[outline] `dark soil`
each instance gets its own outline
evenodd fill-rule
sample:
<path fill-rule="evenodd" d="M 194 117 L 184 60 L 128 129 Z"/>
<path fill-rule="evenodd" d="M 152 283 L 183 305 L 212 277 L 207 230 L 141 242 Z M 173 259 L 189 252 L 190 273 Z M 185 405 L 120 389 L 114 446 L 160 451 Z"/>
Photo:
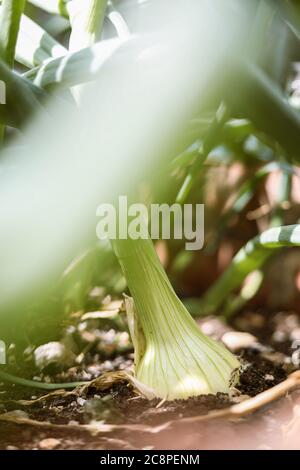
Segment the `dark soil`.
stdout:
<path fill-rule="evenodd" d="M 263 357 L 258 349 L 248 349 L 241 352 L 241 359 L 247 363 L 248 365 L 243 371 L 240 377 L 240 383 L 237 387 L 241 393 L 251 396 L 254 396 L 274 386 L 284 380 L 287 375 L 286 371 L 283 367 L 283 364 L 277 364 Z"/>
<path fill-rule="evenodd" d="M 280 322 L 273 320 L 272 324 L 275 328 L 271 333 L 272 343 L 256 343 L 252 346 L 238 351 L 243 367 L 238 388 L 241 396 L 230 397 L 224 394 L 201 396 L 183 401 L 179 400 L 161 403 L 157 400 L 149 401 L 138 396 L 131 386 L 124 382 L 114 384 L 109 390 L 100 391 L 91 387 L 82 395 L 51 396 L 47 399 L 28 406 L 20 405 L 16 400 L 42 396 L 47 392 L 3 384 L 0 390 L 0 401 L 1 413 L 16 410 L 26 412 L 28 418 L 38 421 L 46 421 L 56 425 L 70 425 L 70 430 L 64 428 L 42 428 L 36 426 L 0 423 L 0 449 L 33 449 L 38 448 L 85 449 L 180 448 L 192 449 L 221 448 L 255 448 L 263 444 L 267 448 L 277 448 L 281 446 L 282 438 L 278 419 L 289 424 L 293 418 L 295 403 L 288 398 L 282 400 L 268 408 L 260 411 L 250 417 L 232 422 L 227 420 L 219 422 L 192 423 L 188 424 L 179 422 L 183 418 L 205 415 L 214 410 L 220 410 L 240 401 L 248 396 L 253 396 L 276 385 L 285 379 L 288 373 L 296 368 L 291 358 L 291 339 L 287 333 L 285 337 L 285 348 L 280 341 L 278 349 L 275 339 L 283 337 L 276 333 L 276 328 L 280 329 Z M 168 429 L 160 432 L 152 433 L 121 428 L 94 436 L 79 427 L 94 421 L 110 424 L 117 424 L 155 426 L 162 425 L 170 420 L 175 421 Z M 108 370 L 120 370 L 131 364 L 132 356 L 129 352 L 106 361 Z M 88 366 L 86 363 L 77 368 L 69 369 L 69 380 L 79 379 Z M 89 355 L 89 370 L 94 372 L 94 377 L 105 371 L 102 364 L 101 372 L 97 370 L 91 348 Z M 259 339 L 265 338 L 263 321 L 259 330 L 258 323 L 251 329 Z M 68 371 L 52 377 L 54 381 L 68 379 Z M 215 319 L 211 319 L 212 325 L 218 325 Z M 295 399 L 298 400 L 298 392 L 294 392 Z M 78 424 L 78 430 L 73 426 Z"/>

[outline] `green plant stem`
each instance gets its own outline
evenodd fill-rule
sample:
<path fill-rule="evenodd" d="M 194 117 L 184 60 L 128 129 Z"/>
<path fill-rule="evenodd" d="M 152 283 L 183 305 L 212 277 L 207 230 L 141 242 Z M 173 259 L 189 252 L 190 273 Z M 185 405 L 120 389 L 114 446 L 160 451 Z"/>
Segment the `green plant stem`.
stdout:
<path fill-rule="evenodd" d="M 22 14 L 24 10 L 26 1 L 24 0 L 2 0 L 1 12 L 0 19 L 0 57 L 12 68 L 14 63 L 15 51 L 17 41 L 21 18 Z"/>
<path fill-rule="evenodd" d="M 300 6 L 298 0 L 277 0 L 276 5 L 280 13 L 283 17 L 291 29 L 298 39 L 300 39 Z M 273 5 L 274 1 L 272 0 Z M 270 4 L 271 0 L 269 0 Z"/>
<path fill-rule="evenodd" d="M 72 27 L 69 44 L 69 50 L 73 52 L 76 51 L 81 50 L 94 44 L 100 39 L 103 26 L 106 9 L 107 8 L 108 0 L 73 0 L 69 8 L 71 27 Z M 77 104 L 80 104 L 81 96 L 86 85 L 80 85 L 72 89 L 72 92 Z"/>
<path fill-rule="evenodd" d="M 53 59 L 25 73 L 24 77 L 30 80 L 39 87 L 44 88 L 58 88 L 63 89 L 94 80 L 99 76 L 104 65 L 115 52 L 126 42 L 134 41 L 131 39 L 123 39 L 116 38 L 99 42 L 92 46 L 75 52 L 70 52 L 63 57 Z"/>
<path fill-rule="evenodd" d="M 283 221 L 284 209 L 283 205 L 290 200 L 290 196 L 292 183 L 292 176 L 290 172 L 283 171 L 281 175 L 281 179 L 278 190 L 277 206 L 274 210 L 271 221 L 271 226 L 274 227 L 282 225 Z"/>
<path fill-rule="evenodd" d="M 114 5 L 113 1 L 109 1 L 111 2 L 108 2 L 108 9 L 107 16 L 111 23 L 114 27 L 119 37 L 128 37 L 129 34 L 130 36 L 130 31 L 128 26 L 122 15 L 117 10 Z"/>
<path fill-rule="evenodd" d="M 68 18 L 69 14 L 68 16 L 67 3 L 71 0 L 29 0 L 30 3 L 49 13 L 53 14 L 57 14 L 65 17 Z"/>
<path fill-rule="evenodd" d="M 149 335 L 151 340 L 151 332 L 156 326 L 158 319 L 156 314 L 155 303 L 161 299 L 155 298 L 154 294 L 157 290 L 157 286 L 152 286 L 157 275 L 160 280 L 162 290 L 170 289 L 171 295 L 176 295 L 173 289 L 167 276 L 159 261 L 151 240 L 144 240 L 140 239 L 136 240 L 127 239 L 125 240 L 117 240 L 113 241 L 113 247 L 122 268 L 128 287 L 135 302 L 135 306 L 139 314 L 139 319 L 147 337 Z M 168 320 L 165 316 L 165 311 L 161 309 L 160 330 L 165 330 L 167 337 L 173 332 L 168 331 Z M 176 308 L 172 314 L 176 315 Z M 176 301 L 180 302 L 176 296 Z"/>
<path fill-rule="evenodd" d="M 69 7 L 71 25 L 72 29 L 70 37 L 70 43 L 69 47 L 70 51 L 77 51 L 89 46 L 90 46 L 99 40 L 102 30 L 106 10 L 108 2 L 108 0 L 73 0 Z"/>
<path fill-rule="evenodd" d="M 0 124 L 9 125 L 13 127 L 21 127 L 31 114 L 41 108 L 42 101 L 47 96 L 45 92 L 9 69 L 5 63 L 0 60 L 0 80 L 3 80 L 6 86 L 6 99 L 7 105 L 3 106 L 0 106 Z"/>
<path fill-rule="evenodd" d="M 271 79 L 255 64 L 246 60 L 241 60 L 237 65 L 233 78 L 231 87 L 227 87 L 225 91 L 225 100 L 229 105 L 233 112 L 249 119 L 254 123 L 257 129 L 261 130 L 274 139 L 280 144 L 287 153 L 289 160 L 300 161 L 300 156 L 299 152 L 300 144 L 300 115 L 290 105 L 277 84 Z"/>
<path fill-rule="evenodd" d="M 250 300 L 255 296 L 262 284 L 264 278 L 264 274 L 262 270 L 256 270 L 249 275 L 249 279 L 246 278 L 239 294 L 228 298 L 226 302 L 222 308 L 222 318 L 227 319 L 232 316 L 238 311 L 242 309 L 247 303 Z"/>
<path fill-rule="evenodd" d="M 222 313 L 227 318 L 233 315 L 238 310 L 242 308 L 258 291 L 264 279 L 264 274 L 262 270 L 257 270 L 249 274 L 250 278 L 245 280 L 247 284 L 241 288 L 241 292 L 236 296 L 227 300 Z M 275 209 L 271 219 L 270 227 L 277 227 L 283 224 L 283 216 L 284 208 L 281 206 L 289 199 L 291 187 L 291 179 L 293 172 L 289 165 L 282 163 L 281 168 L 282 173 L 281 176 L 281 181 L 278 188 L 278 197 L 277 206 Z M 260 179 L 269 173 L 273 166 L 274 171 L 274 164 L 269 164 L 259 170 L 252 181 L 257 185 Z M 277 164 L 278 168 L 281 167 Z M 254 190 L 253 186 L 251 190 Z"/>
<path fill-rule="evenodd" d="M 250 35 L 250 41 L 247 46 L 247 53 L 251 56 L 256 57 L 262 53 L 260 52 L 266 50 L 260 46 L 264 44 L 267 39 L 269 29 L 271 24 L 274 17 L 274 5 L 270 5 L 268 1 L 264 0 L 260 0 L 258 4 L 256 14 Z"/>
<path fill-rule="evenodd" d="M 236 288 L 240 287 L 247 275 L 256 270 L 260 269 L 265 263 L 274 253 L 274 251 L 285 247 L 300 246 L 300 225 L 289 225 L 291 226 L 273 227 L 251 240 L 236 254 L 228 268 L 206 293 L 203 298 L 199 303 L 199 308 L 204 313 L 210 313 L 215 312 L 219 309 L 229 296 Z"/>
<path fill-rule="evenodd" d="M 262 167 L 252 176 L 247 178 L 247 179 L 240 187 L 238 191 L 234 201 L 231 207 L 220 218 L 218 225 L 218 231 L 214 235 L 210 241 L 207 246 L 207 252 L 214 250 L 220 240 L 223 236 L 226 229 L 231 218 L 238 214 L 242 212 L 253 197 L 256 189 L 261 182 L 263 180 L 272 172 L 278 170 L 283 170 L 282 166 L 276 162 L 272 162 L 267 164 Z M 284 170 L 288 172 L 288 169 Z"/>
<path fill-rule="evenodd" d="M 15 60 L 29 68 L 38 66 L 49 59 L 63 56 L 69 51 L 57 41 L 44 29 L 30 18 L 23 14 L 22 16 L 18 38 L 16 46 Z"/>
<path fill-rule="evenodd" d="M 6 382 L 13 383 L 23 386 L 29 387 L 37 389 L 49 390 L 66 389 L 71 388 L 75 388 L 79 386 L 87 384 L 89 382 L 81 382 L 59 383 L 50 383 L 40 382 L 32 380 L 21 378 L 3 371 L 0 371 L 0 379 Z"/>
<path fill-rule="evenodd" d="M 15 51 L 21 18 L 23 12 L 25 7 L 25 0 L 2 0 L 0 16 L 0 57 L 11 69 L 14 63 Z M 5 127 L 0 124 L 0 141 L 3 142 L 5 131 Z"/>
<path fill-rule="evenodd" d="M 205 134 L 197 156 L 184 181 L 180 189 L 176 198 L 176 203 L 184 204 L 190 192 L 195 181 L 196 176 L 201 169 L 206 159 L 211 151 L 215 147 L 218 142 L 219 135 L 220 131 L 223 127 L 229 118 L 229 112 L 226 106 L 222 103 L 218 109 L 217 113 Z"/>
<path fill-rule="evenodd" d="M 139 332 L 133 339 L 135 350 L 135 377 L 143 384 L 150 388 L 157 397 L 168 399 L 187 398 L 195 395 L 222 392 L 228 393 L 230 386 L 230 378 L 233 371 L 239 367 L 239 363 L 235 357 L 221 345 L 203 334 L 174 291 L 155 251 L 152 241 L 148 239 L 141 239 L 133 240 L 129 238 L 125 240 L 113 240 L 113 246 L 124 274 L 135 305 L 137 326 L 135 330 Z"/>
<path fill-rule="evenodd" d="M 226 103 L 234 114 L 241 115 L 251 120 L 257 128 L 276 140 L 288 154 L 290 160 L 300 161 L 299 149 L 300 145 L 300 116 L 289 104 L 278 86 L 256 65 L 243 59 L 237 63 L 234 73 L 226 77 L 226 86 L 222 91 Z M 103 41 L 83 50 L 71 53 L 64 57 L 51 60 L 47 63 L 28 72 L 25 76 L 39 86 L 45 88 L 52 86 L 64 88 L 96 79 L 109 57 L 126 43 L 128 47 L 135 47 L 135 39 L 130 36 L 128 38 Z M 231 85 L 227 85 L 230 79 Z"/>

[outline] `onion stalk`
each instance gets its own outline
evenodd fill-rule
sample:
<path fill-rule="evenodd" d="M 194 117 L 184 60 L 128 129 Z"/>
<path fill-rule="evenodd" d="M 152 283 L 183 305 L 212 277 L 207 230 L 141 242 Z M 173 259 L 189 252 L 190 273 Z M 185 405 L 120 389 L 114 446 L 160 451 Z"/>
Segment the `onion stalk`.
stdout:
<path fill-rule="evenodd" d="M 219 392 L 227 393 L 237 380 L 238 374 L 234 374 L 239 368 L 239 361 L 221 344 L 203 334 L 174 291 L 155 251 L 152 241 L 148 239 L 141 239 L 133 240 L 128 238 L 113 241 L 114 249 L 121 266 L 134 302 L 136 314 L 135 320 L 137 323 L 134 329 L 130 328 L 135 349 L 135 379 L 153 391 L 157 397 L 168 400 L 182 399 L 203 394 L 215 394 Z"/>

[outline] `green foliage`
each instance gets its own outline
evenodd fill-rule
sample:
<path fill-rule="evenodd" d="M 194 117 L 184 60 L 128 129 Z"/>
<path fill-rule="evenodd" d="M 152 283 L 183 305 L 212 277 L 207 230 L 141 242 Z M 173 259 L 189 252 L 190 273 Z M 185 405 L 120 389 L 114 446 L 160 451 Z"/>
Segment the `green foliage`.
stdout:
<path fill-rule="evenodd" d="M 235 289 L 241 286 L 246 277 L 252 272 L 259 270 L 275 251 L 284 247 L 291 247 L 300 246 L 300 225 L 291 225 L 271 228 L 248 242 L 234 257 L 229 267 L 224 273 L 213 285 L 204 296 L 198 307 L 205 313 L 216 312 L 225 302 Z"/>
<path fill-rule="evenodd" d="M 154 199 L 164 198 L 171 202 L 201 202 L 206 193 L 214 193 L 213 185 L 207 189 L 210 171 L 219 168 L 243 168 L 243 177 L 238 180 L 231 199 L 216 209 L 208 207 L 209 216 L 218 220 L 217 228 L 207 241 L 206 256 L 217 254 L 222 239 L 233 223 L 236 230 L 250 205 L 266 190 L 266 181 L 271 174 L 280 173 L 280 179 L 275 206 L 270 208 L 268 222 L 270 229 L 262 233 L 258 223 L 253 222 L 252 230 L 258 235 L 247 243 L 234 257 L 228 269 L 211 286 L 197 305 L 203 313 L 214 313 L 218 311 L 228 316 L 241 307 L 257 292 L 264 276 L 263 267 L 275 251 L 287 246 L 300 246 L 299 225 L 285 226 L 285 202 L 291 203 L 294 178 L 299 166 L 300 130 L 299 110 L 293 107 L 289 94 L 289 85 L 299 95 L 299 77 L 294 81 L 290 70 L 299 67 L 294 58 L 298 54 L 300 33 L 300 2 L 288 0 L 246 2 L 234 1 L 222 2 L 216 1 L 211 5 L 243 25 L 215 66 L 206 73 L 211 79 L 205 90 L 205 99 L 200 103 L 202 76 L 208 63 L 195 68 L 199 73 L 192 95 L 188 89 L 178 99 L 181 103 L 193 96 L 192 113 L 186 115 L 179 137 L 173 122 L 164 122 L 165 130 L 149 119 L 149 133 L 154 141 L 166 133 L 175 141 L 171 151 L 166 147 L 156 153 L 161 156 L 157 171 L 167 172 L 163 185 L 145 177 L 147 189 Z M 128 73 L 141 73 L 136 63 L 145 71 L 149 65 L 148 58 L 157 53 L 159 46 L 148 31 L 140 31 L 137 25 L 147 12 L 147 2 L 131 1 L 127 11 L 122 2 L 102 0 L 31 0 L 25 5 L 25 0 L 2 0 L 0 14 L 0 79 L 6 83 L 7 107 L 0 106 L 1 135 L 6 125 L 25 134 L 32 118 L 36 113 L 55 124 L 55 117 L 49 112 L 48 101 L 61 100 L 65 108 L 78 105 L 78 87 L 102 78 L 101 86 L 106 87 L 111 77 L 119 77 L 119 88 L 122 89 L 124 64 L 129 59 Z M 204 392 L 228 391 L 230 373 L 236 364 L 232 357 L 200 334 L 176 295 L 155 256 L 153 248 L 148 245 L 141 249 L 137 261 L 127 265 L 116 249 L 130 289 L 135 300 L 145 335 L 150 327 L 159 325 L 159 330 L 148 341 L 148 348 L 137 366 L 139 379 L 157 391 L 158 396 L 171 398 Z M 93 283 L 100 281 L 116 293 L 124 287 L 110 254 L 95 270 L 88 247 L 81 270 L 63 280 L 57 309 L 68 314 L 73 310 L 86 308 L 86 294 Z M 164 377 L 164 367 L 174 360 L 181 362 L 180 355 L 173 346 L 175 341 L 195 364 L 195 375 L 188 370 L 186 359 L 182 360 L 180 374 L 173 370 L 171 384 Z M 182 261 L 181 270 L 187 269 L 194 260 L 193 256 L 181 256 L 180 247 L 169 245 L 170 257 Z M 4 145 L 8 144 L 18 152 L 17 131 L 9 129 L 9 138 L 2 136 Z M 140 157 L 146 169 L 150 168 L 148 150 L 140 138 Z M 143 258 L 145 265 L 149 264 L 149 278 L 143 280 L 136 267 Z M 199 358 L 203 347 L 206 352 L 209 372 L 199 370 Z M 243 286 L 240 293 L 233 299 L 233 293 L 242 286 L 247 276 L 254 272 L 250 287 Z M 189 44 L 189 53 L 203 51 L 208 44 Z M 130 8 L 139 12 L 138 21 L 131 21 Z M 64 27 L 58 35 L 53 25 L 64 21 Z M 191 386 L 190 392 L 180 381 L 185 375 Z M 163 361 L 158 365 L 149 359 L 152 353 Z M 221 373 L 214 374 L 212 369 L 215 362 L 219 362 Z M 64 140 L 64 132 L 57 128 L 56 139 Z M 120 103 L 114 103 L 115 116 L 121 112 Z M 131 93 L 134 100 L 136 90 L 129 87 L 123 94 Z M 156 71 L 149 66 L 149 76 L 155 80 Z M 118 140 L 127 139 L 123 127 Z M 155 28 L 159 29 L 160 18 L 155 18 Z M 175 279 L 180 271 L 179 262 L 175 270 Z M 158 120 L 164 110 L 156 109 Z M 152 380 L 158 368 L 160 376 Z M 102 142 L 97 142 L 100 155 Z M 293 223 L 299 220 L 292 213 Z M 189 74 L 187 53 L 187 69 L 183 73 Z M 148 292 L 147 280 L 152 287 Z"/>
<path fill-rule="evenodd" d="M 25 7 L 25 0 L 3 0 L 1 5 L 0 22 L 0 57 L 10 66 L 12 66 L 14 61 L 16 44 L 20 25 L 21 17 Z"/>

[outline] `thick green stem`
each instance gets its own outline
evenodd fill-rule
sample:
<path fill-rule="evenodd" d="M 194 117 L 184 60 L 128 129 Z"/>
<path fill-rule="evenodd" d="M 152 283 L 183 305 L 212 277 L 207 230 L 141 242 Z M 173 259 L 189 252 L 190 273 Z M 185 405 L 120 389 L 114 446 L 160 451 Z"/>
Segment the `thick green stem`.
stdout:
<path fill-rule="evenodd" d="M 169 322 L 175 322 L 188 321 L 194 328 L 195 324 L 188 312 L 184 309 L 176 310 L 183 305 L 177 296 L 158 258 L 151 240 L 145 240 L 141 239 L 135 240 L 128 239 L 126 240 L 118 240 L 113 243 L 114 248 L 120 263 L 130 291 L 133 298 L 146 339 L 153 339 L 153 330 L 158 330 L 158 334 L 164 338 L 172 338 L 174 332 L 169 329 Z M 173 305 L 174 309 L 169 312 L 164 309 L 166 303 Z M 159 310 L 159 317 L 157 313 Z"/>
<path fill-rule="evenodd" d="M 196 395 L 229 391 L 232 372 L 239 367 L 239 363 L 235 357 L 220 344 L 202 334 L 197 325 L 175 293 L 160 262 L 150 239 L 141 239 L 135 240 L 128 239 L 114 241 L 113 246 L 127 281 L 129 289 L 134 300 L 137 317 L 143 334 L 143 342 L 133 338 L 135 344 L 144 342 L 144 351 L 136 361 L 136 378 L 145 385 L 152 389 L 158 397 L 169 399 L 186 398 Z"/>

